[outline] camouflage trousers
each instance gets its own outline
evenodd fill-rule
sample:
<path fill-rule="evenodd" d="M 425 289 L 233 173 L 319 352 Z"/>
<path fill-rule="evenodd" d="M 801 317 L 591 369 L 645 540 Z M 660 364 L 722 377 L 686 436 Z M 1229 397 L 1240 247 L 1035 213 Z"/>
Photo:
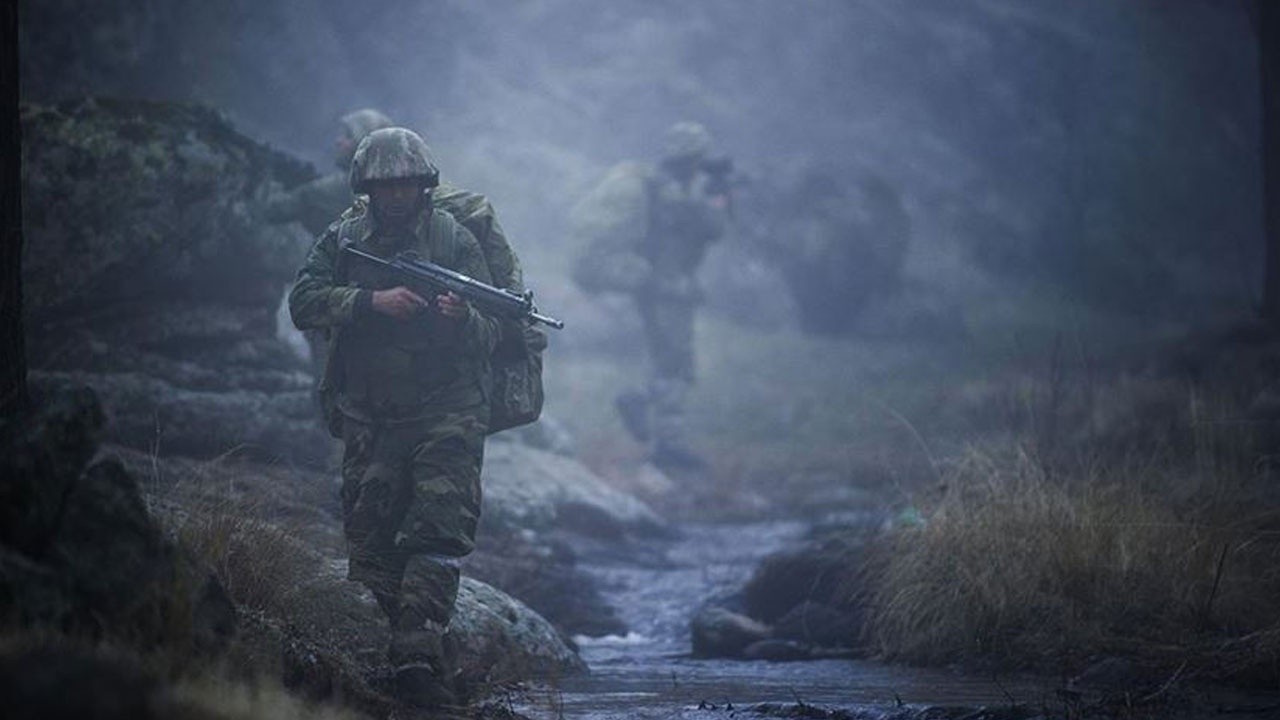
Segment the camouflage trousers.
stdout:
<path fill-rule="evenodd" d="M 373 423 L 346 416 L 343 425 L 344 445 L 342 498 L 345 535 L 349 546 L 349 579 L 364 583 L 372 592 L 397 632 L 418 632 L 425 626 L 442 632 L 451 619 L 460 579 L 459 559 L 472 552 L 481 503 L 480 475 L 485 427 L 481 410 L 437 414 L 407 421 Z"/>
<path fill-rule="evenodd" d="M 631 429 L 641 428 L 637 438 L 652 443 L 655 449 L 685 447 L 688 430 L 685 415 L 686 397 L 693 384 L 695 367 L 693 347 L 693 335 L 695 304 L 690 301 L 650 301 L 639 303 L 638 307 L 650 353 L 652 374 L 643 391 L 626 394 L 617 401 L 624 414 L 631 412 L 634 419 L 624 418 Z"/>

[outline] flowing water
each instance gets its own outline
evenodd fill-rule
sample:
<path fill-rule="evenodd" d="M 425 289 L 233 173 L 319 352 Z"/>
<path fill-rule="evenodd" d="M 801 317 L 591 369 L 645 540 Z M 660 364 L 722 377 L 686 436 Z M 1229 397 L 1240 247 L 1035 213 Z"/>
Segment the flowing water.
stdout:
<path fill-rule="evenodd" d="M 738 709 L 761 702 L 797 703 L 870 712 L 879 707 L 888 710 L 901 704 L 916 705 L 1008 706 L 1013 701 L 1038 708 L 1054 696 L 1051 680 L 1022 678 L 987 678 L 850 660 L 778 662 L 691 658 L 688 621 L 702 603 L 741 588 L 763 556 L 802 539 L 809 526 L 791 522 L 769 522 L 745 525 L 690 526 L 658 550 L 659 560 L 635 561 L 604 554 L 584 558 L 583 567 L 597 578 L 608 601 L 618 609 L 631 631 L 626 637 L 578 638 L 582 655 L 592 670 L 589 676 L 562 680 L 557 692 L 520 709 L 533 718 L 676 718 L 729 717 Z"/>

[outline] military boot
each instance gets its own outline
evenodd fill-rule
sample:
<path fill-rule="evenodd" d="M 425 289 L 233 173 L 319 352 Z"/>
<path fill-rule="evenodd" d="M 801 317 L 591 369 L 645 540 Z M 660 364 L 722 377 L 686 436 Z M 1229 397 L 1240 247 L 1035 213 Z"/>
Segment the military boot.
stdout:
<path fill-rule="evenodd" d="M 388 652 L 388 658 L 393 668 L 393 686 L 396 697 L 401 701 L 417 707 L 444 708 L 458 706 L 459 700 L 455 685 L 456 667 L 452 638 L 448 638 L 448 629 L 430 621 L 424 621 L 411 628 L 407 626 L 413 622 L 405 620 L 407 613 L 402 615 L 393 635 Z"/>
<path fill-rule="evenodd" d="M 387 654 L 393 673 L 393 688 L 399 701 L 418 707 L 446 707 L 458 705 L 458 695 L 454 679 L 457 673 L 451 650 L 452 638 L 446 639 L 449 630 L 437 627 L 431 628 L 425 627 L 415 630 L 396 629 Z"/>

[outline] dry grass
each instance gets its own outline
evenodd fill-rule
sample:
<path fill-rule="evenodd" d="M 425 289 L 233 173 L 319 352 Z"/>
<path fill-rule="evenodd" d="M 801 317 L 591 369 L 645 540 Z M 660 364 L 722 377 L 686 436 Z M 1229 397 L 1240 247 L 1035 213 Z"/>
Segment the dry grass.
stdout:
<path fill-rule="evenodd" d="M 1036 438 L 1000 451 L 969 451 L 950 467 L 940 495 L 924 505 L 926 523 L 897 531 L 889 541 L 874 588 L 870 637 L 887 657 L 922 663 L 976 660 L 1053 670 L 1076 668 L 1089 657 L 1111 654 L 1134 657 L 1158 666 L 1187 662 L 1200 674 L 1276 685 L 1280 677 L 1280 511 L 1259 502 L 1266 490 L 1248 435 L 1237 424 L 1213 421 L 1202 396 L 1192 392 L 1183 421 L 1187 446 L 1118 454 L 1113 446 L 1069 445 L 1072 460 L 1047 461 Z"/>
<path fill-rule="evenodd" d="M 318 573 L 319 559 L 290 531 L 261 518 L 258 509 L 252 505 L 232 500 L 206 499 L 186 507 L 183 515 L 172 520 L 174 529 L 181 543 L 212 569 L 234 602 L 239 606 L 279 616 L 287 614 L 295 604 L 295 599 Z"/>

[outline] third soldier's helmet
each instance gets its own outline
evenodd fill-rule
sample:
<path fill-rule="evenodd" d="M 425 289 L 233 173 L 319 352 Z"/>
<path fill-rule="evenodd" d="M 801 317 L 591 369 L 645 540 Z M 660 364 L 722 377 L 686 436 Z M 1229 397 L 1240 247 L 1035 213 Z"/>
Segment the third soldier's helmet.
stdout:
<path fill-rule="evenodd" d="M 370 133 L 377 130 L 394 126 L 390 118 L 378 110 L 370 108 L 364 108 L 344 115 L 340 120 L 343 127 L 354 142 L 358 143 Z"/>
<path fill-rule="evenodd" d="M 710 151 L 712 140 L 711 136 L 707 129 L 700 123 L 688 121 L 674 123 L 665 133 L 663 140 L 663 154 L 665 158 L 676 160 L 683 159 L 700 159 Z"/>
<path fill-rule="evenodd" d="M 357 194 L 366 194 L 369 182 L 381 180 L 418 179 L 425 188 L 437 186 L 439 172 L 431 150 L 419 135 L 408 129 L 400 127 L 392 127 L 374 131 L 363 139 L 356 150 L 350 169 L 350 183 L 352 191 Z"/>

